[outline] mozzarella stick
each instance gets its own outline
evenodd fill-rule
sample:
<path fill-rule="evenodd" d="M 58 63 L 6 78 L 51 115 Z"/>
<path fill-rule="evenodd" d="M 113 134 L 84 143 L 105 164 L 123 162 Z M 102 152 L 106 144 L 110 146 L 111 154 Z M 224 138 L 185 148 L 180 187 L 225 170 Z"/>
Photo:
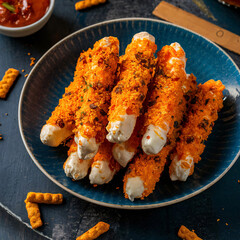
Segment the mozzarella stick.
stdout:
<path fill-rule="evenodd" d="M 155 61 L 154 54 L 156 50 L 155 39 L 154 37 L 146 32 L 142 32 L 135 35 L 134 36 L 131 43 L 127 46 L 124 57 L 122 55 L 120 68 L 119 81 L 112 91 L 111 100 L 111 105 L 109 111 L 108 124 L 107 129 L 108 133 L 107 138 L 110 142 L 117 143 L 121 143 L 127 141 L 131 136 L 135 126 L 136 120 L 139 115 L 148 90 L 148 85 L 154 71 Z"/>
<path fill-rule="evenodd" d="M 170 153 L 174 148 L 176 144 L 176 139 L 178 138 L 180 131 L 180 124 L 176 124 L 171 135 L 169 136 L 165 145 L 159 153 L 155 155 L 148 155 L 143 152 L 138 155 L 129 166 L 127 171 L 124 177 L 124 191 L 125 197 L 130 199 L 133 202 L 135 198 L 139 198 L 143 199 L 148 196 L 154 191 L 156 184 L 159 180 L 162 172 L 166 163 L 167 158 Z M 196 79 L 192 73 L 184 82 L 186 87 L 184 91 L 184 95 L 182 95 L 182 99 L 178 99 L 181 103 L 178 107 L 175 116 L 175 120 L 179 123 L 181 122 L 185 113 L 187 108 L 187 104 L 191 101 L 196 89 Z"/>
<path fill-rule="evenodd" d="M 89 177 L 90 183 L 93 184 L 101 185 L 110 182 L 113 178 L 116 173 L 120 170 L 120 165 L 113 159 L 112 154 L 112 144 L 106 140 L 105 141 L 100 147 L 98 152 L 94 158 L 92 163 L 91 170 Z"/>
<path fill-rule="evenodd" d="M 186 123 L 185 123 L 180 136 L 180 140 L 177 144 L 176 148 L 176 152 L 172 156 L 172 162 L 170 166 L 169 171 L 170 177 L 172 181 L 180 180 L 181 181 L 186 181 L 188 176 L 192 175 L 194 170 L 194 163 L 198 163 L 201 159 L 200 155 L 203 153 L 205 147 L 204 143 L 207 139 L 211 132 L 215 122 L 218 117 L 218 113 L 223 106 L 223 94 L 224 86 L 219 79 L 219 81 L 210 80 L 205 83 L 199 85 L 196 95 L 192 102 L 187 119 Z"/>
<path fill-rule="evenodd" d="M 114 82 L 119 56 L 119 42 L 117 38 L 113 37 L 105 37 L 94 44 L 94 47 L 91 53 L 91 62 L 89 66 L 89 71 L 85 75 L 86 86 L 84 90 L 85 92 L 81 108 L 76 113 L 76 127 L 74 130 L 75 136 L 75 140 L 78 146 L 78 154 L 79 158 L 84 160 L 93 158 L 97 152 L 100 144 L 104 141 L 106 134 L 107 118 L 107 114 L 110 103 L 110 97 Z"/>
<path fill-rule="evenodd" d="M 68 157 L 63 166 L 64 171 L 67 177 L 69 177 L 75 180 L 79 180 L 82 179 L 87 176 L 88 172 L 92 162 L 92 159 L 84 160 L 80 159 L 78 156 L 77 149 L 77 145 L 74 140 L 73 140 L 69 150 L 68 153 Z"/>
<path fill-rule="evenodd" d="M 77 62 L 76 69 L 74 75 L 74 81 L 70 83 L 70 85 L 65 89 L 65 93 L 59 101 L 58 105 L 52 113 L 51 117 L 47 121 L 43 127 L 40 134 L 40 138 L 43 144 L 45 144 L 49 146 L 56 147 L 60 145 L 62 141 L 63 141 L 71 135 L 73 130 L 75 126 L 75 112 L 81 107 L 83 100 L 85 81 L 84 75 L 87 70 L 90 59 L 91 53 L 91 48 L 88 51 L 81 54 Z"/>
<path fill-rule="evenodd" d="M 139 146 L 141 141 L 141 133 L 140 133 L 142 126 L 142 119 L 141 117 L 137 119 L 137 121 L 136 126 L 131 136 L 126 142 L 120 143 L 116 143 L 113 145 L 112 152 L 114 158 L 122 167 L 126 167 L 127 165 L 132 159 L 137 152 Z"/>
<path fill-rule="evenodd" d="M 182 85 L 187 77 L 185 71 L 185 64 L 186 60 L 184 51 L 178 43 L 174 43 L 169 46 L 165 46 L 156 54 L 158 55 L 157 70 L 149 93 L 150 97 L 148 103 L 148 109 L 144 117 L 144 130 L 145 132 L 142 139 L 142 148 L 145 153 L 149 155 L 159 153 L 165 144 L 169 135 L 171 135 L 176 124 L 179 124 L 176 120 L 176 115 L 178 111 L 179 105 L 183 104 L 183 95 L 184 93 L 182 89 L 186 85 Z"/>

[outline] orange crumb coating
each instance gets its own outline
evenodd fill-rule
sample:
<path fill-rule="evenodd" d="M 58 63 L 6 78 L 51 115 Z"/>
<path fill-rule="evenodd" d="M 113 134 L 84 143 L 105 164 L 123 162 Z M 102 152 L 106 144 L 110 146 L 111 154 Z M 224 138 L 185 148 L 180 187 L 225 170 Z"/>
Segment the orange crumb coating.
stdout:
<path fill-rule="evenodd" d="M 75 141 L 73 140 L 75 139 L 72 139 L 70 147 L 68 151 L 68 157 L 71 153 L 76 152 L 77 152 L 77 145 Z"/>
<path fill-rule="evenodd" d="M 102 234 L 108 231 L 110 227 L 110 225 L 104 222 L 100 222 L 86 232 L 77 238 L 76 240 L 92 240 L 97 238 Z"/>
<path fill-rule="evenodd" d="M 165 130 L 169 129 L 168 135 L 171 135 L 174 128 L 174 124 L 178 124 L 176 121 L 177 115 L 183 113 L 179 113 L 179 110 L 185 110 L 179 105 L 184 105 L 184 94 L 182 89 L 183 83 L 190 84 L 186 80 L 186 74 L 184 70 L 184 63 L 178 60 L 172 63 L 168 63 L 170 58 L 185 57 L 185 54 L 181 47 L 178 52 L 171 46 L 165 46 L 157 53 L 158 59 L 157 66 L 157 70 L 149 91 L 148 109 L 144 116 L 144 130 L 151 124 L 159 127 Z M 178 54 L 180 50 L 180 52 L 182 55 Z"/>
<path fill-rule="evenodd" d="M 123 180 L 124 184 L 124 190 L 125 198 L 128 198 L 126 191 L 127 178 L 139 176 L 142 180 L 144 184 L 145 189 L 142 195 L 141 200 L 148 196 L 154 191 L 156 184 L 160 179 L 161 174 L 163 171 L 166 164 L 167 159 L 168 155 L 172 152 L 176 145 L 176 140 L 179 136 L 181 128 L 180 123 L 173 128 L 172 134 L 168 136 L 167 143 L 159 153 L 155 155 L 149 155 L 142 153 L 135 157 L 132 164 L 130 164 L 126 173 Z M 187 87 L 186 89 L 187 91 L 184 98 L 182 103 L 178 107 L 178 114 L 175 115 L 175 121 L 181 122 L 185 113 L 187 109 L 187 105 L 192 98 L 196 90 L 196 77 L 192 74 L 188 76 L 188 77 L 185 83 Z"/>
<path fill-rule="evenodd" d="M 148 155 L 144 153 L 140 153 L 139 155 L 134 157 L 133 163 L 130 164 L 126 173 L 123 180 L 124 184 L 124 192 L 125 198 L 129 198 L 126 192 L 126 186 L 128 178 L 139 176 L 143 182 L 145 190 L 144 191 L 141 197 L 141 199 L 143 199 L 153 192 L 155 188 L 156 183 L 159 181 L 160 177 L 165 165 L 167 156 L 172 148 L 168 145 L 161 150 L 161 152 L 156 155 Z"/>
<path fill-rule="evenodd" d="M 96 143 L 103 143 L 106 134 L 107 116 L 108 110 L 110 103 L 111 91 L 113 87 L 119 58 L 119 42 L 117 38 L 113 37 L 109 37 L 108 40 L 102 39 L 95 44 L 91 54 L 91 58 L 90 69 L 85 75 L 86 86 L 84 90 L 85 92 L 81 108 L 77 111 L 76 116 L 76 127 L 74 132 L 88 139 L 92 138 L 96 138 Z M 106 44 L 110 44 L 110 46 L 103 46 Z"/>
<path fill-rule="evenodd" d="M 203 153 L 205 146 L 204 141 L 206 141 L 211 132 L 215 122 L 218 117 L 218 113 L 223 106 L 223 91 L 225 87 L 220 81 L 210 80 L 203 84 L 199 84 L 197 92 L 195 96 L 192 101 L 186 123 L 185 123 L 180 136 L 180 140 L 177 144 L 176 151 L 179 160 L 185 160 L 190 155 L 193 159 L 194 163 L 198 163 L 201 159 L 200 155 Z M 181 167 L 185 168 L 189 168 L 191 164 L 186 164 Z M 190 171 L 190 176 L 193 172 L 193 165 Z M 172 168 L 170 167 L 169 171 L 172 172 Z"/>
<path fill-rule="evenodd" d="M 191 231 L 183 225 L 182 225 L 179 230 L 178 233 L 178 237 L 182 238 L 184 240 L 203 240 L 197 236 L 196 233 L 195 233 Z"/>
<path fill-rule="evenodd" d="M 29 202 L 25 200 L 27 213 L 28 213 L 28 217 L 30 221 L 30 223 L 33 229 L 35 229 L 42 226 L 43 224 L 41 219 L 39 207 L 37 203 L 35 203 Z"/>
<path fill-rule="evenodd" d="M 84 75 L 88 68 L 88 64 L 90 60 L 91 52 L 91 48 L 87 51 L 82 53 L 78 59 L 74 75 L 74 81 L 70 83 L 70 85 L 66 88 L 65 89 L 65 94 L 63 94 L 62 99 L 59 100 L 59 104 L 58 105 L 52 113 L 51 117 L 47 120 L 47 124 L 56 125 L 57 125 L 62 128 L 66 125 L 67 128 L 72 130 L 75 126 L 75 114 L 77 110 L 81 107 L 83 100 L 85 84 L 85 80 Z"/>
<path fill-rule="evenodd" d="M 114 122 L 122 119 L 121 118 L 120 115 L 128 114 L 128 115 L 132 114 L 136 116 L 136 117 L 140 115 L 140 111 L 142 107 L 142 104 L 145 99 L 148 89 L 148 85 L 151 79 L 154 72 L 155 62 L 154 54 L 157 48 L 155 44 L 149 40 L 145 39 L 141 40 L 137 39 L 127 46 L 125 53 L 121 58 L 119 80 L 117 84 L 114 88 L 112 92 L 111 99 L 111 105 L 109 111 L 108 122 Z M 110 123 L 107 128 L 110 129 Z"/>
<path fill-rule="evenodd" d="M 61 204 L 63 201 L 63 195 L 61 194 L 43 193 L 41 193 L 29 192 L 25 201 L 28 202 L 37 203 L 54 204 Z"/>
<path fill-rule="evenodd" d="M 114 145 L 106 140 L 105 140 L 103 144 L 100 145 L 98 152 L 93 159 L 92 167 L 95 166 L 99 165 L 99 162 L 104 161 L 110 162 L 109 163 L 109 168 L 113 171 L 119 172 L 117 171 L 119 171 L 121 167 L 117 161 L 115 161 L 112 155 L 112 146 Z"/>
<path fill-rule="evenodd" d="M 175 78 L 180 78 L 180 80 L 184 79 L 186 78 L 185 65 L 184 61 L 185 61 L 186 60 L 184 51 L 180 46 L 176 51 L 173 46 L 174 45 L 177 43 L 172 43 L 174 44 L 164 46 L 158 53 L 158 64 L 166 77 Z M 174 71 L 172 71 L 172 70 L 174 66 Z M 183 61 L 182 61 L 178 59 L 182 59 Z"/>

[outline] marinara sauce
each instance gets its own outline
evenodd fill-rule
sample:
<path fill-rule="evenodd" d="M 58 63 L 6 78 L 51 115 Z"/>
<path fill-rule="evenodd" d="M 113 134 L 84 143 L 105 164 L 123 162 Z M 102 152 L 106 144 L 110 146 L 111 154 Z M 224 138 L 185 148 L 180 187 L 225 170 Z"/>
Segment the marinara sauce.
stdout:
<path fill-rule="evenodd" d="M 50 0 L 0 0 L 0 25 L 2 25 L 8 27 L 20 27 L 24 26 L 29 25 L 37 21 L 44 16 L 48 9 L 50 4 Z M 7 4 L 13 7 L 14 11 L 11 11 L 5 7 L 4 8 L 4 4 Z"/>

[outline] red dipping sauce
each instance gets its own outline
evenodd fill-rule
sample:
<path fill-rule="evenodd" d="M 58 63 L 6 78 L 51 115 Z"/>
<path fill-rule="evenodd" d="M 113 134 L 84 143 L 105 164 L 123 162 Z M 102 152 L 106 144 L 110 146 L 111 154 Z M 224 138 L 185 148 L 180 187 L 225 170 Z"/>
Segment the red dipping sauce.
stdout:
<path fill-rule="evenodd" d="M 44 16 L 48 9 L 50 4 L 50 0 L 0 0 L 0 25 L 2 25 L 8 27 L 21 27 L 29 25 L 37 21 Z M 15 11 L 13 12 L 9 10 L 1 4 L 6 3 L 11 6 L 14 7 Z"/>

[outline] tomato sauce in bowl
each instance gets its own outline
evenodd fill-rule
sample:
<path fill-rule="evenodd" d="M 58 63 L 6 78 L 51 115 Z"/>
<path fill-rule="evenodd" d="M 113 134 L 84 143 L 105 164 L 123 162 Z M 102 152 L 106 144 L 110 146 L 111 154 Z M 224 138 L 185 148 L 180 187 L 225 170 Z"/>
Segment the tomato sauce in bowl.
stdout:
<path fill-rule="evenodd" d="M 50 0 L 0 0 L 0 25 L 2 25 L 8 27 L 21 27 L 29 25 L 37 21 L 43 17 L 46 13 L 48 9 L 50 4 Z"/>

